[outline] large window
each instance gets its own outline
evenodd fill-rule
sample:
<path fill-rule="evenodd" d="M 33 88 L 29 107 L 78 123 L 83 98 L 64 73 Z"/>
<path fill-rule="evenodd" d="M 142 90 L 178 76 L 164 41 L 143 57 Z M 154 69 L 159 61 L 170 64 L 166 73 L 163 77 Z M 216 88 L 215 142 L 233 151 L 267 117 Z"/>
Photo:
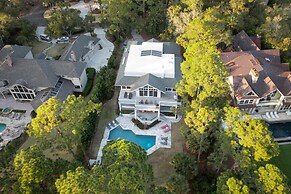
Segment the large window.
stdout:
<path fill-rule="evenodd" d="M 285 105 L 281 107 L 280 110 L 287 110 L 291 109 L 291 105 Z"/>
<path fill-rule="evenodd" d="M 148 96 L 157 97 L 157 92 L 158 92 L 156 88 L 154 88 L 151 86 L 144 86 L 143 88 L 139 88 L 139 96 Z"/>
<path fill-rule="evenodd" d="M 253 99 L 249 100 L 248 99 L 246 100 L 241 100 L 237 103 L 241 105 L 246 104 L 252 104 L 254 100 Z"/>
<path fill-rule="evenodd" d="M 15 85 L 14 87 L 10 89 L 10 92 L 16 100 L 26 100 L 30 101 L 34 99 L 36 95 L 34 91 L 34 90 L 26 88 L 25 86 L 19 85 Z"/>

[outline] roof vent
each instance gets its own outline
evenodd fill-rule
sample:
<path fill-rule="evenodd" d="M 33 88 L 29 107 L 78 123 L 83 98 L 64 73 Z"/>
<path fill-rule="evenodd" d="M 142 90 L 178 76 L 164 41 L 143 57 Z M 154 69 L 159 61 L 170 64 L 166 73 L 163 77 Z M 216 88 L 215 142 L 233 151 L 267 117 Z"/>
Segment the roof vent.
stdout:
<path fill-rule="evenodd" d="M 249 75 L 251 75 L 252 79 L 252 83 L 256 83 L 259 77 L 259 73 L 255 68 L 251 68 L 250 73 L 249 71 Z"/>
<path fill-rule="evenodd" d="M 265 58 L 265 61 L 270 62 L 272 61 L 268 58 Z"/>

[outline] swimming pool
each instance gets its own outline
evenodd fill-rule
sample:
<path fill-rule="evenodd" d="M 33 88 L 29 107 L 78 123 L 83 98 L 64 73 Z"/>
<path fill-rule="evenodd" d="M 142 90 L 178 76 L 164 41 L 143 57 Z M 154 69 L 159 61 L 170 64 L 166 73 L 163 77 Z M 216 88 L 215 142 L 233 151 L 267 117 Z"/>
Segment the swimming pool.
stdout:
<path fill-rule="evenodd" d="M 118 126 L 111 130 L 109 136 L 109 140 L 117 140 L 118 138 L 123 139 L 130 141 L 139 145 L 146 150 L 150 149 L 152 147 L 156 144 L 156 136 L 142 135 L 137 135 L 130 130 L 123 130 L 123 129 L 119 124 Z"/>
<path fill-rule="evenodd" d="M 1 133 L 5 130 L 6 126 L 6 124 L 2 123 L 0 123 L 0 133 Z"/>
<path fill-rule="evenodd" d="M 274 138 L 278 138 L 291 137 L 291 122 L 287 122 L 289 123 L 279 123 L 269 124 L 269 127 L 268 127 L 274 137 Z"/>

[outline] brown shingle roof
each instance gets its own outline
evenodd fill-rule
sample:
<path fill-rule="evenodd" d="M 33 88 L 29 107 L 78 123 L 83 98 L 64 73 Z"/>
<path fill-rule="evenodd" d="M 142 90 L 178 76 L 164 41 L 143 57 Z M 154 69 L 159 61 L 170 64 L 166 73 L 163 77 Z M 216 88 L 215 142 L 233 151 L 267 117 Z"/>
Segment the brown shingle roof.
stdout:
<path fill-rule="evenodd" d="M 247 34 L 244 30 L 243 30 L 234 37 L 233 46 L 234 50 L 239 51 L 247 51 L 256 50 L 260 50 L 260 49 Z"/>

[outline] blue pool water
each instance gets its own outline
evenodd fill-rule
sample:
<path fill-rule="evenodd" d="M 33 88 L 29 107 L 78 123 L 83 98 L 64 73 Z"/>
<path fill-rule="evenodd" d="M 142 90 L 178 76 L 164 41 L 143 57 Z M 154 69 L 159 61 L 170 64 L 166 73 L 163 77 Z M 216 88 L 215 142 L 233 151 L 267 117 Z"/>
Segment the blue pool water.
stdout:
<path fill-rule="evenodd" d="M 291 122 L 287 122 L 289 123 L 279 123 L 269 124 L 269 127 L 268 127 L 275 139 L 276 138 L 291 137 Z"/>
<path fill-rule="evenodd" d="M 114 140 L 119 139 L 117 138 L 124 139 L 130 141 L 139 145 L 146 150 L 147 150 L 154 146 L 156 142 L 156 136 L 141 135 L 137 135 L 130 130 L 123 130 L 123 129 L 119 124 L 118 126 L 111 130 L 109 136 L 109 140 Z"/>
<path fill-rule="evenodd" d="M 0 133 L 4 131 L 6 127 L 6 124 L 0 123 Z"/>

